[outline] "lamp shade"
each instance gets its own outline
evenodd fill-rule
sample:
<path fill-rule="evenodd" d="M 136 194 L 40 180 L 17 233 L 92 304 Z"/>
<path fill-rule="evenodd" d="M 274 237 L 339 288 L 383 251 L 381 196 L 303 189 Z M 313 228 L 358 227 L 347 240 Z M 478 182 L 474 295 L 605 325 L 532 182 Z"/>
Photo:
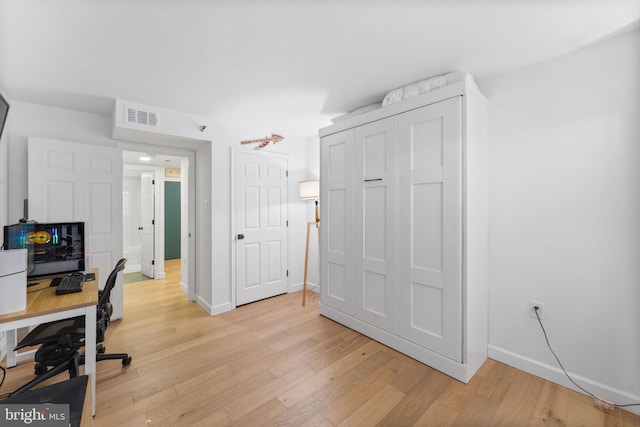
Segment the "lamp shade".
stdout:
<path fill-rule="evenodd" d="M 307 199 L 319 199 L 319 180 L 309 180 L 307 181 L 303 181 L 299 182 L 299 198 L 304 200 Z"/>

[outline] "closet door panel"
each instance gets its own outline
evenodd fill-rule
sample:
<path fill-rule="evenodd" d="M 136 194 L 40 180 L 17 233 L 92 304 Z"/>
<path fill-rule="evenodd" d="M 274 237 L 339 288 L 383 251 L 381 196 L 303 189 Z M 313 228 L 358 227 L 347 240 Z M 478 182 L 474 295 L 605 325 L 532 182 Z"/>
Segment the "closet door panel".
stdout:
<path fill-rule="evenodd" d="M 328 190 L 328 196 L 326 199 L 328 211 L 327 220 L 332 224 L 328 231 L 328 247 L 329 253 L 336 255 L 337 254 L 344 255 L 346 246 L 346 234 L 347 230 L 346 223 L 346 218 L 343 216 L 346 209 L 346 199 L 345 195 L 347 190 L 343 188 L 334 188 Z"/>
<path fill-rule="evenodd" d="M 395 278 L 396 240 L 395 228 L 396 178 L 396 119 L 392 118 L 374 122 L 358 127 L 355 132 L 354 157 L 354 245 L 354 265 L 355 307 L 356 317 L 386 330 L 395 331 L 397 314 Z"/>
<path fill-rule="evenodd" d="M 363 239 L 362 245 L 363 253 L 363 262 L 370 261 L 384 261 L 387 257 L 386 251 L 387 247 L 387 214 L 386 210 L 387 200 L 386 187 L 379 183 L 375 185 L 370 185 L 363 188 L 362 193 L 363 213 L 362 211 Z"/>
<path fill-rule="evenodd" d="M 348 313 L 352 310 L 352 293 L 351 289 L 352 265 L 352 242 L 351 238 L 352 222 L 352 210 L 351 206 L 352 192 L 352 170 L 353 130 L 349 130 L 323 137 L 321 145 L 321 173 L 322 179 L 320 193 L 321 271 L 321 282 L 320 290 L 322 303 Z"/>
<path fill-rule="evenodd" d="M 401 172 L 398 185 L 399 211 L 398 215 L 399 235 L 405 237 L 398 240 L 398 272 L 399 306 L 398 331 L 403 337 L 458 361 L 462 361 L 461 234 L 461 99 L 457 97 L 399 115 L 398 128 L 398 167 Z"/>

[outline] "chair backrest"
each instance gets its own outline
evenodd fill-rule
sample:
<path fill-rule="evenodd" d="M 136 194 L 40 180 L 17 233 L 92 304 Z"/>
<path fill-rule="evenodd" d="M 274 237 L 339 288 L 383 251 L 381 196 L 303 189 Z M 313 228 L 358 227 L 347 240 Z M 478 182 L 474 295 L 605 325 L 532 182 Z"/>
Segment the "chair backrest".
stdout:
<path fill-rule="evenodd" d="M 116 264 L 114 268 L 109 275 L 105 284 L 104 289 L 100 293 L 98 304 L 98 308 L 103 306 L 110 301 L 110 294 L 116 283 L 117 275 L 120 271 L 124 270 L 127 259 L 122 257 Z"/>

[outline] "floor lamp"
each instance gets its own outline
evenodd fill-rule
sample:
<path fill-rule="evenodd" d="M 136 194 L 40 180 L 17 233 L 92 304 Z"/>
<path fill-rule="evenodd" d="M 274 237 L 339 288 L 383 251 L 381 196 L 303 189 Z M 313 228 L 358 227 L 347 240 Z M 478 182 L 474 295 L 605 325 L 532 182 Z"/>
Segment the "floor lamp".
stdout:
<path fill-rule="evenodd" d="M 310 180 L 308 181 L 301 181 L 299 184 L 299 198 L 303 200 L 315 200 L 315 221 L 311 222 L 307 222 L 306 247 L 305 258 L 305 263 L 303 284 L 302 305 L 305 306 L 306 302 L 307 277 L 308 273 L 308 268 L 309 246 L 311 225 L 315 225 L 318 229 L 319 219 L 318 203 L 319 195 L 319 180 Z"/>

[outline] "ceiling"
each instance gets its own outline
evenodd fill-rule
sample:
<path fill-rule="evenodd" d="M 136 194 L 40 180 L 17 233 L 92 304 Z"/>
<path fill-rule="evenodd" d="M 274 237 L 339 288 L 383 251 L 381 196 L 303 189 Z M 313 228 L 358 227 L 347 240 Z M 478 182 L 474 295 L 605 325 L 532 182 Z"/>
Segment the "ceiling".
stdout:
<path fill-rule="evenodd" d="M 123 153 L 123 164 L 170 168 L 180 168 L 182 157 L 161 154 L 153 152 L 153 150 L 148 152 L 125 151 Z"/>
<path fill-rule="evenodd" d="M 637 28 L 640 16 L 639 0 L 225 0 L 0 0 L 0 87 L 9 98 L 102 114 L 111 115 L 115 98 L 211 118 L 220 123 L 252 127 L 289 136 L 310 136 L 329 123 L 329 118 L 382 99 L 389 90 L 434 75 L 455 71 L 468 72 L 480 80 L 566 54 L 615 34 Z"/>

